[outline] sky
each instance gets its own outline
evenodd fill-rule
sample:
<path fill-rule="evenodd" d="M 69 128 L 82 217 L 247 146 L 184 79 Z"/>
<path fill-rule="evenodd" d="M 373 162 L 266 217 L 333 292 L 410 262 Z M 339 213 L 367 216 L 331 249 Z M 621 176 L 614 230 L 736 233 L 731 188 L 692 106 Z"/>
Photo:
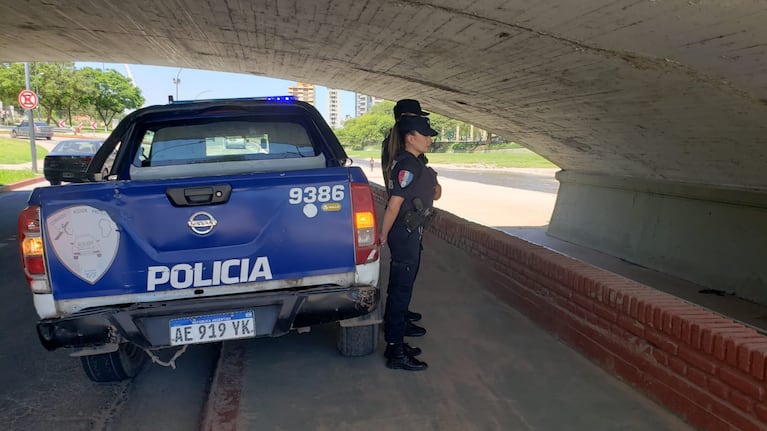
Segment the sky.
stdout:
<path fill-rule="evenodd" d="M 207 71 L 194 69 L 141 65 L 127 65 L 121 64 L 78 62 L 75 67 L 80 68 L 87 67 L 113 69 L 128 77 L 128 68 L 133 76 L 136 86 L 140 88 L 145 99 L 145 106 L 163 104 L 168 104 L 168 95 L 173 95 L 174 99 L 185 100 L 243 97 L 254 97 L 288 95 L 288 86 L 295 85 L 293 81 L 242 74 Z M 340 91 L 341 107 L 340 105 L 341 118 L 354 115 L 354 92 Z M 315 86 L 315 106 L 327 121 L 327 88 L 319 86 Z M 177 99 L 176 97 L 175 78 L 179 78 Z"/>

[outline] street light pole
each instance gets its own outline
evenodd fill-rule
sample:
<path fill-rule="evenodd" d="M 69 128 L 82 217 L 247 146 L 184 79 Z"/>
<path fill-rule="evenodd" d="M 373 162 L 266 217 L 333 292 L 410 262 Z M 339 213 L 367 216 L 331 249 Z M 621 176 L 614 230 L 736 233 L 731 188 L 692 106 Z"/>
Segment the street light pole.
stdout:
<path fill-rule="evenodd" d="M 35 127 L 33 113 L 33 109 L 27 109 L 27 114 L 28 122 L 31 153 L 32 170 L 36 173 L 38 172 L 37 163 L 36 141 L 35 132 Z M 25 61 L 25 73 L 26 89 L 30 91 L 30 80 L 29 63 Z"/>
<path fill-rule="evenodd" d="M 39 72 L 36 63 L 35 72 L 35 93 L 37 94 L 38 102 L 36 110 L 38 112 L 36 112 L 38 120 L 42 119 L 40 112 L 40 90 L 39 92 L 40 84 L 40 75 L 44 76 L 44 72 Z"/>
<path fill-rule="evenodd" d="M 179 77 L 183 69 L 181 68 L 180 68 L 175 78 L 173 78 L 172 82 L 175 84 L 176 88 L 175 100 L 178 100 L 179 97 L 178 88 L 181 81 Z"/>

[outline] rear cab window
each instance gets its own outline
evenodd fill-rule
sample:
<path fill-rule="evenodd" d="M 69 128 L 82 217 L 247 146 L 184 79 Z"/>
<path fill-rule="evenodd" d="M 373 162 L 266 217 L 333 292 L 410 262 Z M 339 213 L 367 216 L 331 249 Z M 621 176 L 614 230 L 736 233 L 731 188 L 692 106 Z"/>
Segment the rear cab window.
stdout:
<path fill-rule="evenodd" d="M 130 167 L 130 176 L 134 179 L 159 179 L 209 175 L 226 175 L 231 174 L 324 168 L 326 164 L 324 155 L 318 150 L 319 144 L 314 142 L 311 128 L 302 117 L 285 115 L 274 116 L 264 115 L 233 117 L 197 117 L 149 123 L 137 130 L 140 141 Z"/>

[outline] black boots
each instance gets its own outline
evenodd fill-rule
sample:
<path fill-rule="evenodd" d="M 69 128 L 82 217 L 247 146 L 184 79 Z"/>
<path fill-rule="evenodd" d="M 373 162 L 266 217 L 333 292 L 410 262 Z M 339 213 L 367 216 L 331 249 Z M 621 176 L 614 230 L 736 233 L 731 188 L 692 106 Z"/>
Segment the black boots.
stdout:
<path fill-rule="evenodd" d="M 403 350 L 405 355 L 413 357 L 420 355 L 422 352 L 421 348 L 411 346 L 407 343 L 403 343 Z M 391 349 L 387 346 L 384 356 L 389 359 L 391 355 Z"/>
<path fill-rule="evenodd" d="M 422 314 L 408 310 L 407 309 L 406 316 L 406 320 L 410 321 L 411 322 L 416 322 L 421 320 L 422 318 Z"/>
<path fill-rule="evenodd" d="M 420 348 L 411 346 L 403 342 L 391 343 L 387 345 L 384 355 L 387 360 L 386 364 L 388 368 L 395 369 L 401 369 L 409 371 L 420 371 L 428 368 L 428 364 L 415 358 L 422 353 Z M 404 335 L 410 337 L 419 337 L 426 334 L 426 329 L 411 322 L 421 320 L 422 314 L 406 310 L 405 329 Z"/>
<path fill-rule="evenodd" d="M 418 326 L 414 324 L 410 321 L 406 319 L 405 331 L 404 335 L 410 337 L 418 337 L 426 335 L 426 329 L 422 327 Z"/>
<path fill-rule="evenodd" d="M 386 367 L 393 369 L 401 369 L 409 371 L 419 371 L 427 369 L 428 365 L 412 356 L 406 354 L 405 345 L 410 349 L 418 349 L 420 354 L 420 349 L 408 346 L 404 343 L 387 344 L 385 354 L 384 354 L 387 359 Z"/>

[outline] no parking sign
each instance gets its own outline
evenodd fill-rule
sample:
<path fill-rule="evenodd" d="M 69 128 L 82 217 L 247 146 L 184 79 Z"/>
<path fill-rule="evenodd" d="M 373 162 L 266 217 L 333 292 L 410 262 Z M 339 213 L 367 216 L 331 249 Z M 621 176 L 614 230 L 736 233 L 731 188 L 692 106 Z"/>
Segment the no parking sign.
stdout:
<path fill-rule="evenodd" d="M 19 105 L 25 109 L 33 109 L 37 107 L 38 103 L 38 96 L 33 91 L 29 90 L 23 90 L 18 94 L 18 99 Z"/>

